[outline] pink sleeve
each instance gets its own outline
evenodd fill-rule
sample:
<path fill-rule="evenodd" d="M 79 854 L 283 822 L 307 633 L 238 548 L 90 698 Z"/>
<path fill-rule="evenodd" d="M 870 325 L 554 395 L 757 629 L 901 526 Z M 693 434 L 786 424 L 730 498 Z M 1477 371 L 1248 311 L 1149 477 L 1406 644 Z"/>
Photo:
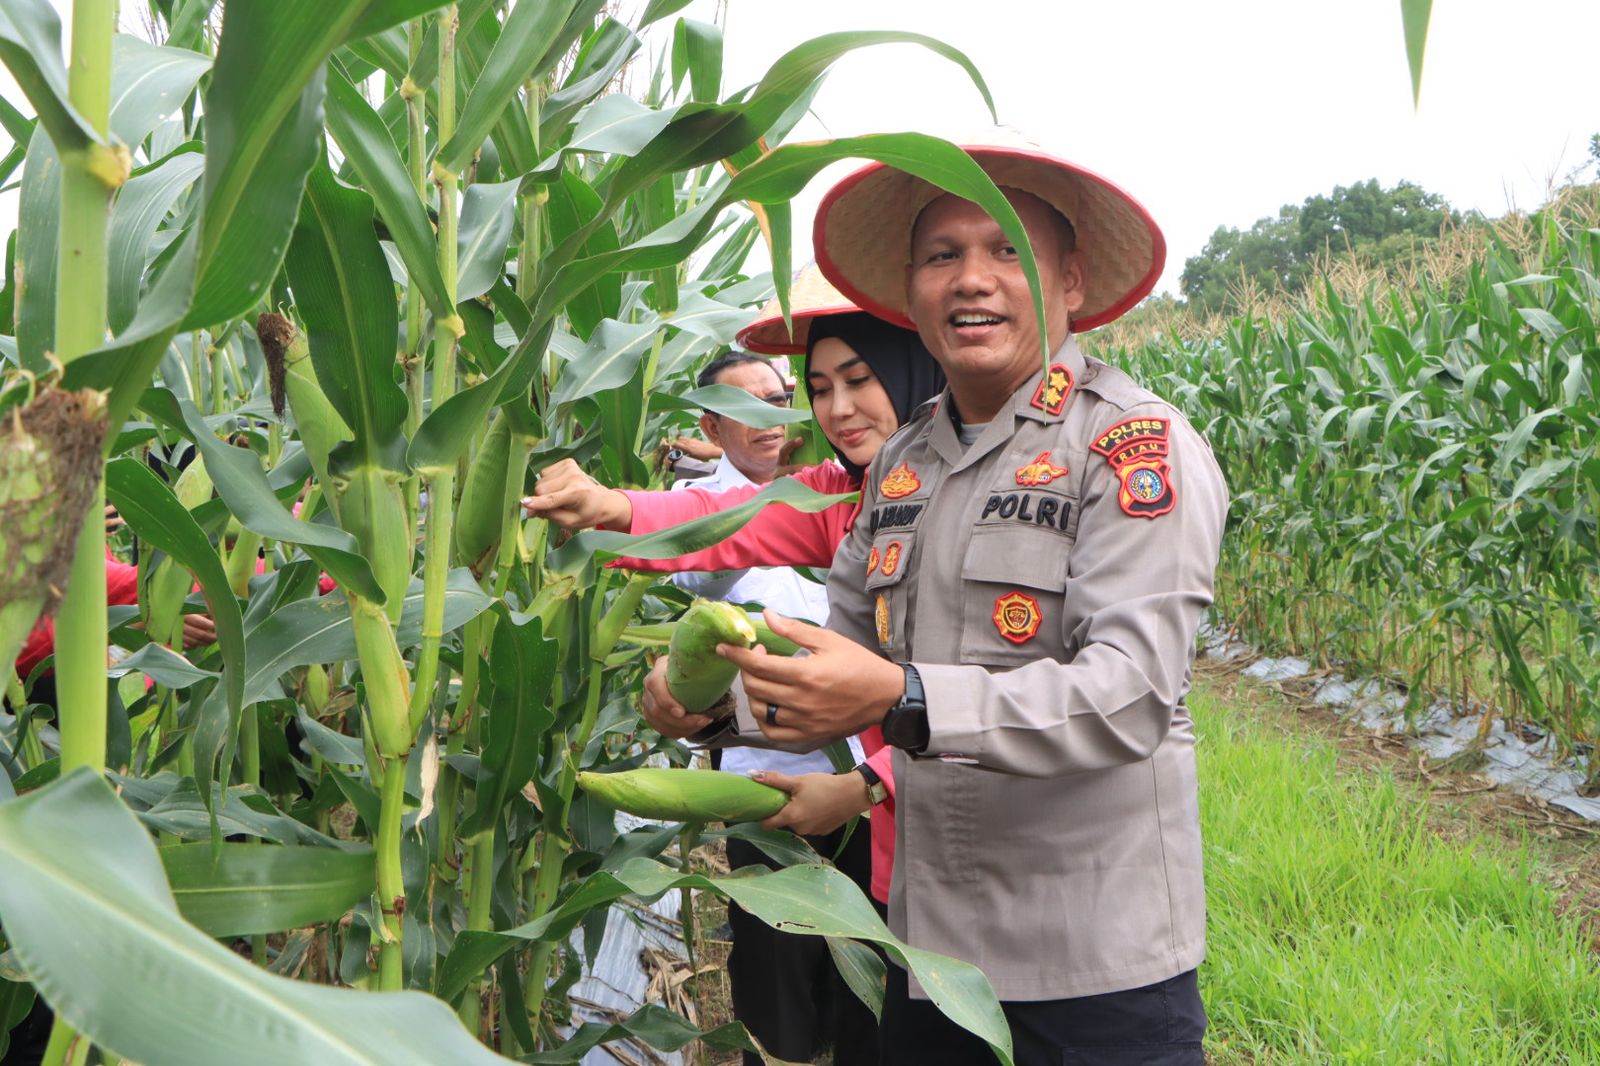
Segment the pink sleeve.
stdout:
<path fill-rule="evenodd" d="M 615 561 L 618 567 L 655 572 L 710 571 L 760 566 L 830 566 L 834 551 L 848 530 L 856 505 L 842 502 L 817 513 L 806 513 L 781 504 L 765 507 L 733 536 L 712 547 L 672 559 L 652 560 L 624 557 Z M 737 506 L 756 495 L 760 487 L 743 486 L 715 493 L 693 488 L 671 492 L 624 491 L 633 507 L 632 534 L 650 533 Z M 799 471 L 794 477 L 814 490 L 829 494 L 856 491 L 845 472 L 835 464 L 824 464 Z"/>
<path fill-rule="evenodd" d="M 38 620 L 19 651 L 15 666 L 17 675 L 24 678 L 45 658 L 54 652 L 54 616 Z M 107 550 L 105 566 L 108 605 L 130 605 L 138 602 L 138 585 L 137 568 L 119 561 Z"/>
<path fill-rule="evenodd" d="M 863 732 L 860 736 L 864 751 L 868 753 L 864 763 L 879 775 L 892 801 L 895 795 L 895 785 L 892 768 L 892 759 L 893 749 L 883 743 L 880 728 L 875 726 Z"/>

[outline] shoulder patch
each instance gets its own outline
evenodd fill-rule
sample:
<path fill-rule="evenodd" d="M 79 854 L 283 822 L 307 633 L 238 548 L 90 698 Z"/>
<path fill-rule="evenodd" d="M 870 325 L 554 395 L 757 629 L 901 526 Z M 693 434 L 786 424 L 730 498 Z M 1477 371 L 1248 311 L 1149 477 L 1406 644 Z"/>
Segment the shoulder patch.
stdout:
<path fill-rule="evenodd" d="M 1168 464 L 1170 420 L 1162 417 L 1146 416 L 1126 419 L 1111 426 L 1091 443 L 1090 450 L 1103 456 L 1119 480 L 1118 493 L 1119 507 L 1129 516 L 1153 519 L 1172 510 L 1176 501 Z"/>
<path fill-rule="evenodd" d="M 1052 363 L 1030 399 L 1030 405 L 1053 417 L 1060 415 L 1071 392 L 1074 382 L 1070 369 L 1062 363 Z"/>
<path fill-rule="evenodd" d="M 1114 466 L 1119 465 L 1115 456 L 1132 442 L 1156 442 L 1161 455 L 1166 453 L 1170 422 L 1167 418 L 1153 417 L 1138 417 L 1124 420 L 1113 425 L 1091 443 L 1091 450 L 1108 458 Z"/>

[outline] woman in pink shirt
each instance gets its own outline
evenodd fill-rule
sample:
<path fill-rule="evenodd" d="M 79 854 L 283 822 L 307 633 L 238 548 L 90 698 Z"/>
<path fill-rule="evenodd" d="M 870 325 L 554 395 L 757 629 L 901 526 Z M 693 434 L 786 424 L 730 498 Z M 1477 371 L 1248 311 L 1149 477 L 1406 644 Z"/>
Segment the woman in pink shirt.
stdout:
<path fill-rule="evenodd" d="M 804 381 L 816 421 L 839 458 L 795 472 L 792 476 L 820 493 L 833 494 L 859 491 L 866 469 L 885 441 L 925 402 L 943 390 L 943 374 L 916 334 L 864 313 L 838 297 L 794 313 L 795 341 L 787 342 L 771 305 L 738 338 L 747 349 L 769 355 L 802 350 L 806 353 Z M 871 891 L 878 903 L 886 904 L 894 854 L 893 782 L 889 750 L 876 726 L 861 735 L 868 773 L 786 775 L 767 770 L 757 778 L 791 794 L 790 802 L 764 825 L 768 828 L 787 827 L 803 835 L 826 833 L 870 808 L 873 852 Z M 672 492 L 608 490 L 567 459 L 543 472 L 523 507 L 568 529 L 605 528 L 641 535 L 740 505 L 760 491 L 755 485 L 713 493 L 691 487 Z M 780 505 L 765 507 L 731 538 L 709 548 L 669 560 L 618 559 L 617 566 L 653 572 L 708 571 L 761 566 L 830 566 L 835 549 L 849 531 L 860 505 L 845 502 L 811 514 Z M 666 735 L 691 738 L 713 724 L 706 716 L 680 714 L 650 723 Z M 889 793 L 880 813 L 870 802 L 868 788 L 874 777 L 880 779 Z"/>

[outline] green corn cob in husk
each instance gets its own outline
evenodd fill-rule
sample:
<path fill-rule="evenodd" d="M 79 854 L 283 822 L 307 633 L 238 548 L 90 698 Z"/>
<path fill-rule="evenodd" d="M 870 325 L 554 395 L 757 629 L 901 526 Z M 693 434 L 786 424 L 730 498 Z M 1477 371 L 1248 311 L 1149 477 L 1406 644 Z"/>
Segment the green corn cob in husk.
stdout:
<path fill-rule="evenodd" d="M 9 411 L 0 420 L 0 664 L 9 676 L 18 650 L 41 613 L 52 611 L 63 595 L 81 525 L 104 466 L 101 446 L 107 426 L 103 397 L 91 390 L 72 392 L 47 387 L 27 404 Z"/>
<path fill-rule="evenodd" d="M 716 654 L 716 645 L 723 643 L 748 648 L 756 643 L 756 633 L 743 609 L 728 603 L 696 599 L 676 625 L 670 641 L 667 674 L 668 687 L 673 697 L 690 713 L 707 713 L 728 693 L 738 672 L 734 664 Z"/>
<path fill-rule="evenodd" d="M 709 770 L 646 767 L 617 773 L 580 772 L 576 777 L 579 787 L 613 808 L 644 818 L 661 821 L 732 822 L 760 820 L 775 814 L 788 802 L 786 793 L 738 774 Z"/>

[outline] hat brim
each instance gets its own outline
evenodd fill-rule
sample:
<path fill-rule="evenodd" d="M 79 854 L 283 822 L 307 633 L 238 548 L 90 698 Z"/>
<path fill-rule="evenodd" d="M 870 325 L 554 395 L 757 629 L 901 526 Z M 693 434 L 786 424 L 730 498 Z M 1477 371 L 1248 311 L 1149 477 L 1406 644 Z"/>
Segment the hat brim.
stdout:
<path fill-rule="evenodd" d="M 1146 209 L 1125 190 L 1089 170 L 1040 151 L 982 144 L 963 146 L 997 184 L 1026 191 L 1049 203 L 1072 223 L 1087 264 L 1088 281 L 1083 305 L 1069 324 L 1073 333 L 1091 330 L 1124 314 L 1152 291 L 1165 266 L 1166 239 Z M 825 195 L 814 218 L 813 250 L 822 273 L 846 298 L 881 318 L 912 329 L 905 294 L 905 275 L 912 227 L 922 210 L 945 191 L 904 171 L 874 162 L 845 177 Z"/>
<path fill-rule="evenodd" d="M 736 337 L 739 346 L 750 352 L 766 355 L 781 355 L 802 354 L 807 350 L 810 324 L 813 319 L 848 313 L 857 313 L 863 309 L 849 303 L 840 303 L 830 306 L 791 311 L 793 334 L 786 330 L 781 314 L 764 316 L 740 330 Z"/>

